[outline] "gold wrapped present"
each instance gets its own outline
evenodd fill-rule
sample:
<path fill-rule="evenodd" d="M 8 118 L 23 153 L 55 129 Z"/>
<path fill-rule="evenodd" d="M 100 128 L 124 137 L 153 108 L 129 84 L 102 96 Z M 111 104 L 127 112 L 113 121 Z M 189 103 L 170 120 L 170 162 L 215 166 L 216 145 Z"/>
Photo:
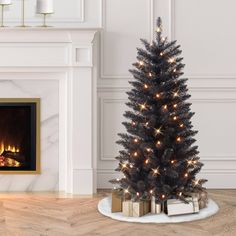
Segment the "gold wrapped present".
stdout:
<path fill-rule="evenodd" d="M 111 211 L 112 213 L 117 212 L 121 212 L 122 210 L 122 197 L 118 195 L 117 191 L 113 190 L 115 191 L 112 191 L 112 198 Z"/>
<path fill-rule="evenodd" d="M 129 217 L 133 216 L 133 205 L 132 201 L 128 200 L 129 201 L 123 201 L 122 206 L 122 212 L 124 216 L 128 216 Z"/>

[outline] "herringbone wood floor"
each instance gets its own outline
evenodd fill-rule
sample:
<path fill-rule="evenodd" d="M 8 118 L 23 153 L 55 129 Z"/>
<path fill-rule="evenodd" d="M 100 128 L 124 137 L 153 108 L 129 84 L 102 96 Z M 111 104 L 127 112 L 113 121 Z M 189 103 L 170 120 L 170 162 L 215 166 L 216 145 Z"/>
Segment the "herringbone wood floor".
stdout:
<path fill-rule="evenodd" d="M 214 199 L 220 206 L 220 210 L 218 214 L 207 219 L 193 222 L 174 224 L 137 224 L 120 222 L 112 220 L 99 214 L 97 210 L 97 204 L 100 198 L 108 193 L 104 191 L 93 197 L 82 197 L 66 198 L 53 194 L 38 193 L 36 194 L 0 194 L 0 235 L 3 236 L 44 236 L 61 236 L 86 235 L 91 236 L 95 235 L 124 236 L 150 236 L 154 235 L 163 236 L 171 236 L 175 235 L 184 236 L 207 236 L 211 235 L 222 236 L 236 236 L 236 190 L 210 190 L 210 197 Z"/>

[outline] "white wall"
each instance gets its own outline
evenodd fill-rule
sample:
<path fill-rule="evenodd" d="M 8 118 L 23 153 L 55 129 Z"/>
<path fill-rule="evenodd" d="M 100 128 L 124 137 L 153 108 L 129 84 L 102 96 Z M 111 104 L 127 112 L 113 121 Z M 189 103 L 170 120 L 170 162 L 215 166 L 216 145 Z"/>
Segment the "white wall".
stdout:
<path fill-rule="evenodd" d="M 104 30 L 101 35 L 100 75 L 98 81 L 98 103 L 99 119 L 98 142 L 98 188 L 110 187 L 107 181 L 116 175 L 113 170 L 118 163 L 113 158 L 118 154 L 119 146 L 114 143 L 118 139 L 117 133 L 125 130 L 121 124 L 124 119 L 122 115 L 126 108 L 124 104 L 127 98 L 125 93 L 129 88 L 128 81 L 131 77 L 128 71 L 135 59 L 137 46 L 140 46 L 139 38 L 151 39 L 153 35 L 154 23 L 157 16 L 162 16 L 165 28 L 165 33 L 169 39 L 177 39 L 182 46 L 185 68 L 185 77 L 189 77 L 189 85 L 193 103 L 192 108 L 196 113 L 193 120 L 195 128 L 200 131 L 197 137 L 201 159 L 205 165 L 200 175 L 208 179 L 207 187 L 216 188 L 231 188 L 236 187 L 236 152 L 235 148 L 236 136 L 236 68 L 235 51 L 236 31 L 233 26 L 236 21 L 236 16 L 234 12 L 236 5 L 235 0 L 228 0 L 227 4 L 222 0 L 119 0 L 103 0 L 103 6 L 102 23 Z"/>
<path fill-rule="evenodd" d="M 192 108 L 196 113 L 193 122 L 199 133 L 197 137 L 201 158 L 205 165 L 202 171 L 201 175 L 210 180 L 206 186 L 216 188 L 229 187 L 236 187 L 236 151 L 234 147 L 236 140 L 236 111 L 236 78 L 235 51 L 236 31 L 234 25 L 236 18 L 235 10 L 236 2 L 232 0 L 225 1 L 220 0 L 96 0 L 55 0 L 55 13 L 50 19 L 51 25 L 85 27 L 103 27 L 100 37 L 99 53 L 98 98 L 98 158 L 97 162 L 98 174 L 98 188 L 109 187 L 108 180 L 115 176 L 113 169 L 116 167 L 117 163 L 114 159 L 120 147 L 115 144 L 117 133 L 125 130 L 121 124 L 124 119 L 122 115 L 126 108 L 124 104 L 127 98 L 125 92 L 130 88 L 127 82 L 131 77 L 128 71 L 135 59 L 137 46 L 140 46 L 139 38 L 152 39 L 156 16 L 162 16 L 165 32 L 169 39 L 177 39 L 182 46 L 185 66 L 185 77 L 189 77 L 189 85 L 193 104 Z M 20 16 L 20 1 L 14 1 L 14 5 L 7 8 L 6 19 L 9 24 L 18 24 Z M 30 24 L 39 24 L 41 17 L 35 15 L 34 10 L 36 1 L 26 0 L 26 17 Z"/>

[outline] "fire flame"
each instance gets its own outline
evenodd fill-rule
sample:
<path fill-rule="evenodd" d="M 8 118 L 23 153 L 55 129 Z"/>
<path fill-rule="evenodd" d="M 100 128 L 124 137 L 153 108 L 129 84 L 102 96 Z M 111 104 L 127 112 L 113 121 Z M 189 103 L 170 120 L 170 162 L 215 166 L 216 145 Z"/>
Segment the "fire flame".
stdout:
<path fill-rule="evenodd" d="M 14 153 L 16 153 L 20 152 L 20 150 L 17 146 L 13 145 L 6 145 L 2 142 L 1 141 L 0 148 L 0 154 L 1 154 L 5 151 L 10 151 Z"/>

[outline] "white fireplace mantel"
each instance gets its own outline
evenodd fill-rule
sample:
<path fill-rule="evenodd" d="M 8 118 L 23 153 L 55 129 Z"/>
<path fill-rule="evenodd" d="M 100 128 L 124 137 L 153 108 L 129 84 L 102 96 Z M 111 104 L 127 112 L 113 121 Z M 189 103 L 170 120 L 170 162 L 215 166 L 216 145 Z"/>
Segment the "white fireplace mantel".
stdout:
<path fill-rule="evenodd" d="M 59 190 L 69 193 L 80 194 L 93 194 L 96 190 L 96 159 L 94 150 L 95 146 L 94 138 L 96 135 L 93 128 L 96 117 L 95 107 L 96 101 L 96 78 L 93 74 L 94 67 L 93 58 L 93 49 L 95 34 L 99 29 L 54 28 L 5 28 L 0 30 L 0 80 L 12 79 L 15 80 L 32 80 L 47 79 L 59 81 Z"/>

